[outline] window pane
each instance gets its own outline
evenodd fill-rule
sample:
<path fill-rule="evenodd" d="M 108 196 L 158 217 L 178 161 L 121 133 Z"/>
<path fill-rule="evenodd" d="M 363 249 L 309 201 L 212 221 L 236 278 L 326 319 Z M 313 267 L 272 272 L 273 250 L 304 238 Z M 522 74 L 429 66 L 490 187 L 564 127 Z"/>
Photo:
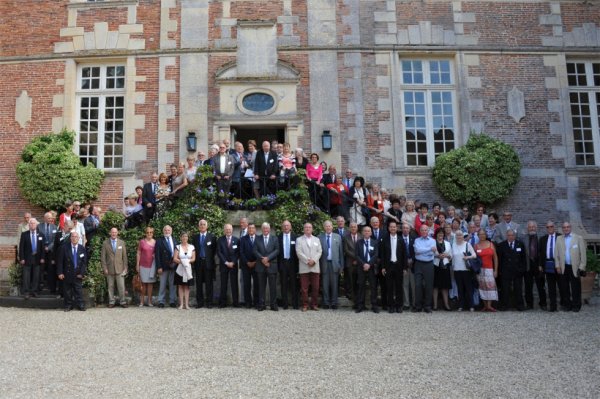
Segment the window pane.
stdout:
<path fill-rule="evenodd" d="M 448 151 L 454 148 L 454 124 L 452 108 L 452 93 L 448 91 L 441 92 L 432 92 L 432 119 L 434 135 L 434 150 L 435 156 Z"/>
<path fill-rule="evenodd" d="M 597 107 L 591 108 L 590 99 L 588 92 L 572 92 L 569 96 L 571 104 L 571 110 L 573 133 L 575 160 L 577 165 L 593 165 L 595 162 L 595 158 L 593 142 L 592 118 L 591 111 L 593 108 L 597 113 Z M 574 68 L 577 69 L 576 65 Z"/>
<path fill-rule="evenodd" d="M 567 63 L 567 72 L 568 82 L 569 86 L 587 86 L 587 79 L 585 71 L 585 63 Z"/>

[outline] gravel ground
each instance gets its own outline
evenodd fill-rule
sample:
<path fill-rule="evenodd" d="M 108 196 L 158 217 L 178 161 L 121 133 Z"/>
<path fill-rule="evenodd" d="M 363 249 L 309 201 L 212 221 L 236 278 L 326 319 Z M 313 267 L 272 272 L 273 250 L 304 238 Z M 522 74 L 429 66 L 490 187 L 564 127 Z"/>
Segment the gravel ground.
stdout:
<path fill-rule="evenodd" d="M 131 397 L 248 398 L 261 397 L 284 398 L 316 397 L 321 398 L 480 398 L 507 397 L 530 398 L 600 398 L 600 305 L 584 306 L 580 313 L 510 312 L 494 314 L 437 312 L 431 315 L 405 313 L 398 315 L 364 313 L 357 315 L 348 309 L 302 313 L 298 311 L 260 312 L 237 309 L 180 311 L 168 308 L 90 309 L 86 313 L 0 308 L 0 398 L 28 397 Z"/>

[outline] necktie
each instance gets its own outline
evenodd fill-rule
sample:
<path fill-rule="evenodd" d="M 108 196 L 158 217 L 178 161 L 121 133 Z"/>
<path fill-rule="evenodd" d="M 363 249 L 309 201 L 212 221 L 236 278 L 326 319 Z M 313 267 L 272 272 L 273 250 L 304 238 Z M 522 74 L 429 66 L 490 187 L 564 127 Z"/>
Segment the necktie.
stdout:
<path fill-rule="evenodd" d="M 511 242 L 511 246 L 510 244 L 512 250 L 514 250 L 514 242 Z"/>
<path fill-rule="evenodd" d="M 375 240 L 378 240 L 378 236 L 379 234 L 378 230 L 375 230 L 374 234 L 375 238 Z"/>
<path fill-rule="evenodd" d="M 227 247 L 230 248 L 231 248 L 231 237 L 229 237 L 231 236 L 227 237 Z"/>
<path fill-rule="evenodd" d="M 529 254 L 530 259 L 536 259 L 537 257 L 537 247 L 536 236 L 532 235 L 530 235 L 530 256 Z"/>
<path fill-rule="evenodd" d="M 409 241 L 408 237 L 406 237 L 404 238 L 406 250 L 407 257 L 409 253 Z"/>
<path fill-rule="evenodd" d="M 354 235 L 352 236 L 353 242 L 356 246 L 357 238 L 356 240 L 356 235 Z"/>
<path fill-rule="evenodd" d="M 289 236 L 288 234 L 284 234 L 284 257 L 285 259 L 289 259 L 290 258 L 289 251 Z"/>
<path fill-rule="evenodd" d="M 346 186 L 349 187 L 350 187 L 350 179 L 347 178 L 346 181 Z"/>
<path fill-rule="evenodd" d="M 327 236 L 327 246 L 328 250 L 331 248 L 330 237 L 329 233 Z"/>
<path fill-rule="evenodd" d="M 554 235 L 553 235 L 551 236 L 550 237 L 550 242 L 549 255 L 549 259 L 554 259 Z"/>
<path fill-rule="evenodd" d="M 475 244 L 475 237 L 476 236 L 472 235 L 471 240 L 471 245 L 474 246 Z"/>
<path fill-rule="evenodd" d="M 35 232 L 32 232 L 31 235 L 31 243 L 32 251 L 34 254 L 37 253 L 37 243 L 36 236 Z"/>
<path fill-rule="evenodd" d="M 205 236 L 206 235 L 202 234 L 200 236 L 200 249 L 199 254 L 200 252 L 200 257 L 203 258 L 205 257 L 205 245 L 204 247 L 205 241 Z"/>
<path fill-rule="evenodd" d="M 267 235 L 264 239 L 265 250 L 267 248 L 268 244 L 268 237 Z"/>
<path fill-rule="evenodd" d="M 73 255 L 73 266 L 75 270 L 78 268 L 77 259 L 77 249 L 76 247 L 72 247 L 73 252 L 72 257 Z"/>
<path fill-rule="evenodd" d="M 49 226 L 47 223 L 45 226 L 45 236 L 47 240 L 49 237 Z"/>
<path fill-rule="evenodd" d="M 365 256 L 366 262 L 369 262 L 370 258 L 369 260 L 369 254 L 368 241 L 365 240 Z"/>
<path fill-rule="evenodd" d="M 112 240 L 112 248 L 114 253 L 116 253 L 116 240 Z"/>
<path fill-rule="evenodd" d="M 251 236 L 250 241 L 251 239 L 251 243 L 253 246 L 254 242 L 254 236 Z"/>

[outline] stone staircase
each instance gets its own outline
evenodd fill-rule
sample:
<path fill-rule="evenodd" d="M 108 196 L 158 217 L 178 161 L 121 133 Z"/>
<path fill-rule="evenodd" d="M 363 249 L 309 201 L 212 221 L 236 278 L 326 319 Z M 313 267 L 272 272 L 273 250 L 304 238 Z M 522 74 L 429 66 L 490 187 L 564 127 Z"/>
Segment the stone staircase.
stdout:
<path fill-rule="evenodd" d="M 42 290 L 36 297 L 32 297 L 26 300 L 22 295 L 0 296 L 0 307 L 32 308 L 35 309 L 57 309 L 62 308 L 64 303 L 62 298 L 57 298 L 55 294 L 51 294 L 48 290 Z"/>

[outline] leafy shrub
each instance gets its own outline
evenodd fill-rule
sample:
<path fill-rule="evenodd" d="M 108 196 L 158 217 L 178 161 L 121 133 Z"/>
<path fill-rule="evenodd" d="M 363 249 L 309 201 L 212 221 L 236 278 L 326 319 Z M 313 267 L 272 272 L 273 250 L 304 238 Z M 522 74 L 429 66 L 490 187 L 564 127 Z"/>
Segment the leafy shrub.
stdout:
<path fill-rule="evenodd" d="M 9 282 L 11 287 L 21 287 L 22 285 L 22 266 L 16 263 L 12 263 L 9 267 L 8 271 L 9 275 Z"/>
<path fill-rule="evenodd" d="M 473 204 L 478 202 L 489 205 L 500 201 L 509 195 L 519 180 L 521 165 L 517 154 L 512 147 L 500 141 L 483 134 L 472 134 L 464 147 L 458 148 L 439 156 L 433 169 L 433 181 L 444 197 L 452 203 L 463 204 Z"/>
<path fill-rule="evenodd" d="M 68 200 L 76 200 L 87 202 L 97 198 L 104 175 L 103 171 L 98 169 L 91 165 L 83 166 L 79 158 L 73 151 L 75 135 L 73 131 L 63 130 L 57 134 L 52 133 L 34 138 L 23 150 L 22 159 L 17 166 L 16 172 L 21 193 L 30 203 L 40 206 L 45 209 L 59 209 Z"/>

